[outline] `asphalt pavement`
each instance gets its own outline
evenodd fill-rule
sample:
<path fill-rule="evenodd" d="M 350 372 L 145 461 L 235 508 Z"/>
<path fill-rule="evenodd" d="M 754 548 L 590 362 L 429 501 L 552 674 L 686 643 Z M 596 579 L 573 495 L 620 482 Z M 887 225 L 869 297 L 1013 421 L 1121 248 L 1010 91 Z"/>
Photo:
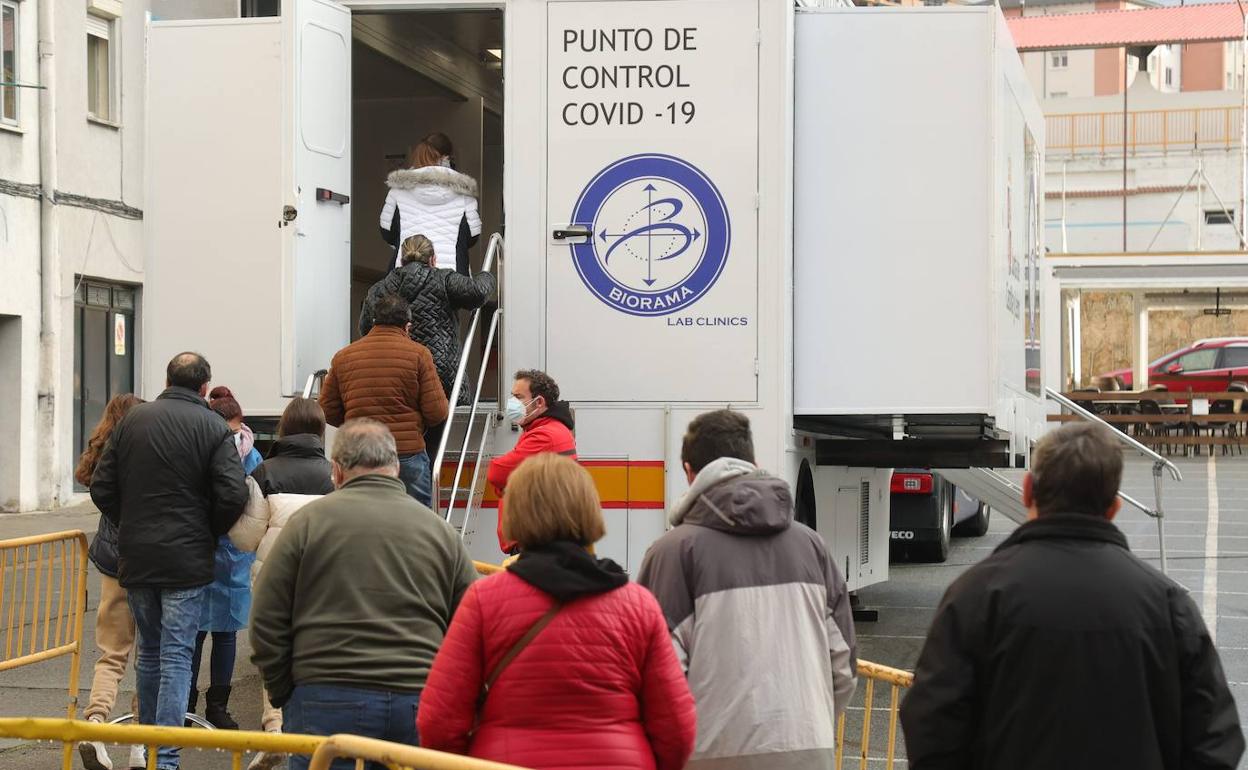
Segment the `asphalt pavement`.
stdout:
<path fill-rule="evenodd" d="M 1210 626 L 1243 723 L 1248 713 L 1248 457 L 1220 455 L 1173 459 L 1184 477 L 1181 483 L 1166 478 L 1163 487 L 1168 574 L 1190 590 Z M 879 622 L 857 624 L 860 658 L 913 671 L 937 605 L 947 587 L 965 570 L 991 553 L 1016 528 L 1013 522 L 1000 515 L 992 515 L 988 533 L 978 538 L 955 538 L 948 561 L 942 564 L 892 564 L 888 581 L 862 590 L 859 596 L 865 606 L 879 611 Z M 1115 521 L 1127 535 L 1132 550 L 1155 566 L 1160 564 L 1156 521 L 1126 505 Z M 1128 462 L 1122 490 L 1144 504 L 1153 505 L 1154 495 L 1150 463 L 1141 460 Z M 886 722 L 878 715 L 872 722 L 872 734 L 881 738 L 871 743 L 869 767 L 883 767 Z M 861 694 L 851 709 L 851 719 L 861 724 Z M 904 756 L 904 741 L 898 736 L 899 756 Z"/>
<path fill-rule="evenodd" d="M 1218 456 L 1176 459 L 1185 479 L 1180 483 L 1167 480 L 1163 488 L 1169 573 L 1190 590 L 1209 621 L 1243 721 L 1248 712 L 1248 457 Z M 893 564 L 888 581 L 860 591 L 862 605 L 879 611 L 879 621 L 857 625 L 860 658 L 903 669 L 913 669 L 935 609 L 945 589 L 963 571 L 989 554 L 1016 526 L 999 514 L 992 517 L 988 534 L 978 538 L 955 539 L 948 560 L 942 564 Z M 65 658 L 0 674 L 0 716 L 59 716 L 64 713 L 69 665 Z M 93 534 L 99 516 L 89 504 L 50 513 L 0 515 L 0 539 L 74 528 Z M 259 678 L 247 662 L 250 654 L 246 632 L 241 632 L 231 711 L 244 728 L 259 729 L 260 697 Z M 60 747 L 0 741 L 0 770 L 53 770 L 60 766 Z M 1157 565 L 1158 539 L 1155 521 L 1126 506 L 1117 521 L 1137 554 Z M 883 768 L 886 762 L 888 687 L 878 687 L 873 694 L 874 706 L 867 753 L 868 767 Z M 95 651 L 92 640 L 99 585 L 98 575 L 91 569 L 86 627 L 87 652 L 79 679 L 80 703 L 86 703 Z M 866 688 L 861 682 L 850 710 L 845 743 L 845 767 L 857 766 Z M 1153 501 L 1152 475 L 1147 462 L 1129 462 L 1123 489 L 1146 504 Z M 187 770 L 224 770 L 231 765 L 226 754 L 188 751 L 182 765 Z M 118 701 L 124 710 L 134 686 L 132 670 L 127 672 Z M 904 767 L 904 741 L 897 735 L 898 767 Z M 124 768 L 125 751 L 114 749 L 115 767 Z M 207 682 L 206 659 L 200 681 Z"/>

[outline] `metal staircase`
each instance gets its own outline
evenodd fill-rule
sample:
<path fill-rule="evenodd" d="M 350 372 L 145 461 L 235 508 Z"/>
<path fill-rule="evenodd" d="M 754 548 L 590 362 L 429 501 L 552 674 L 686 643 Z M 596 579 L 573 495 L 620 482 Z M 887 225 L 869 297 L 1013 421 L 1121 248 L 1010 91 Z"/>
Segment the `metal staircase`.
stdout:
<path fill-rule="evenodd" d="M 468 330 L 462 342 L 462 350 L 449 400 L 452 405 L 431 470 L 434 508 L 450 523 L 458 507 L 463 512 L 458 528 L 462 539 L 469 531 L 472 515 L 481 505 L 485 487 L 482 469 L 488 462 L 489 439 L 503 415 L 501 400 L 492 404 L 481 400 L 489 360 L 494 347 L 500 338 L 503 315 L 502 275 L 504 242 L 500 233 L 494 233 L 490 239 L 481 272 L 490 272 L 497 263 L 498 289 L 498 303 L 490 314 L 484 340 L 484 351 L 480 359 L 470 404 L 457 407 L 460 394 L 464 386 L 469 363 L 485 309 L 480 307 L 473 312 Z M 327 370 L 321 369 L 308 376 L 302 394 L 306 398 L 316 398 Z M 456 466 L 444 508 L 441 486 L 441 469 L 448 458 L 453 459 Z M 459 452 L 448 455 L 448 446 L 459 425 L 463 426 Z M 505 390 L 500 369 L 497 393 L 501 396 Z M 465 485 L 466 468 L 470 463 L 471 473 Z"/>

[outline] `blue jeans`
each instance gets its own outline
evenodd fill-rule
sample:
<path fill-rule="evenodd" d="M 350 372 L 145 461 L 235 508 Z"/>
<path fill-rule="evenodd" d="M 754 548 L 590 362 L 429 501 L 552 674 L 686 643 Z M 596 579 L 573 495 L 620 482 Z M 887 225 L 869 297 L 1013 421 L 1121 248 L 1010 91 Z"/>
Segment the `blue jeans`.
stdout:
<path fill-rule="evenodd" d="M 415 746 L 419 745 L 416 728 L 419 694 L 381 691 L 335 685 L 308 684 L 296 686 L 289 700 L 283 707 L 283 731 L 287 733 L 326 736 L 337 734 L 349 734 Z M 307 770 L 310 760 L 307 756 L 291 755 L 287 770 Z M 331 770 L 354 770 L 355 760 L 337 759 L 331 765 Z M 386 770 L 383 764 L 369 763 L 368 770 Z"/>
<path fill-rule="evenodd" d="M 428 507 L 432 507 L 431 497 L 432 493 L 431 464 L 428 456 L 424 451 L 416 454 L 399 457 L 399 479 L 403 481 L 410 496 Z"/>
<path fill-rule="evenodd" d="M 136 669 L 139 704 L 139 720 L 141 724 L 181 727 L 184 722 L 191 681 L 191 665 L 204 597 L 204 587 L 187 589 L 131 588 L 127 591 L 128 601 L 136 623 L 137 637 Z M 157 767 L 161 770 L 177 770 L 181 751 L 176 747 L 162 747 L 158 750 Z"/>

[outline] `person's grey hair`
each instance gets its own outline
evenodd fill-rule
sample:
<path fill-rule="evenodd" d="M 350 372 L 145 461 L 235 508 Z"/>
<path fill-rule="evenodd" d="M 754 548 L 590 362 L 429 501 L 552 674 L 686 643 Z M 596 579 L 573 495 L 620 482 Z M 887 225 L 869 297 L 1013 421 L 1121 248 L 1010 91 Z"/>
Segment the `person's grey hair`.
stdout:
<path fill-rule="evenodd" d="M 382 422 L 369 418 L 355 418 L 344 423 L 334 436 L 332 455 L 332 459 L 342 470 L 350 470 L 358 468 L 385 468 L 398 464 L 398 456 L 396 444 L 393 434 Z"/>

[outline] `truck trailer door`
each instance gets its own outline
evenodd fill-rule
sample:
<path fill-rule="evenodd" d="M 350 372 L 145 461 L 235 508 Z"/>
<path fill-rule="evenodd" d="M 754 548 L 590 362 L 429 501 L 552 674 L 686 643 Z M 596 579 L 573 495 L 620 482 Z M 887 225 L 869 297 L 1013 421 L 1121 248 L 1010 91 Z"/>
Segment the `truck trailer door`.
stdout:
<path fill-rule="evenodd" d="M 277 415 L 311 372 L 328 365 L 330 355 L 349 340 L 350 13 L 330 0 L 297 0 L 285 3 L 283 17 L 153 21 L 148 30 L 144 311 L 142 321 L 143 394 L 150 398 L 164 387 L 166 362 L 181 350 L 199 351 L 211 362 L 215 382 L 230 385 L 249 415 Z"/>
<path fill-rule="evenodd" d="M 557 0 L 547 3 L 547 174 L 546 359 L 566 394 L 577 401 L 726 402 L 748 403 L 757 400 L 758 304 L 758 154 L 759 0 L 610 0 L 587 2 Z"/>

